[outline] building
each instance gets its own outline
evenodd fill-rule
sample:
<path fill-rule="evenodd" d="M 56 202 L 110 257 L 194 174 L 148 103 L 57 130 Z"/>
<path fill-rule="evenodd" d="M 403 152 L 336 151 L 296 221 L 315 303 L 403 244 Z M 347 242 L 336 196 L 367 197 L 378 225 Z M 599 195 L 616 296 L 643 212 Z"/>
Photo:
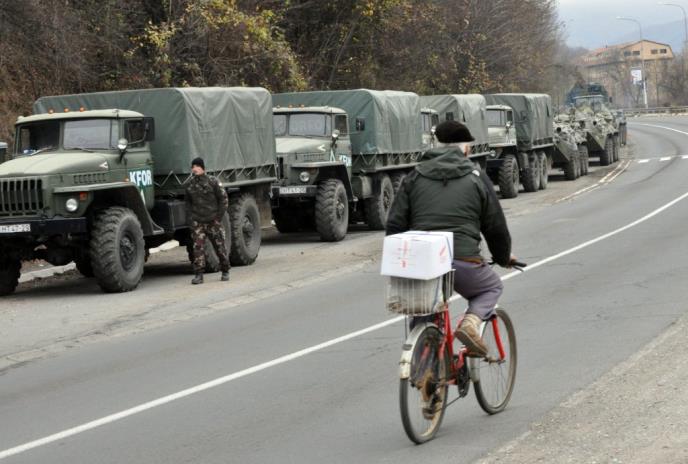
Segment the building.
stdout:
<path fill-rule="evenodd" d="M 588 82 L 595 82 L 603 84 L 616 105 L 622 107 L 635 107 L 644 105 L 641 76 L 644 63 L 648 106 L 652 107 L 665 106 L 670 100 L 668 93 L 663 89 L 661 84 L 668 71 L 669 65 L 674 58 L 673 52 L 670 45 L 648 40 L 609 46 L 594 50 L 580 57 L 577 63 L 582 69 L 582 77 Z"/>

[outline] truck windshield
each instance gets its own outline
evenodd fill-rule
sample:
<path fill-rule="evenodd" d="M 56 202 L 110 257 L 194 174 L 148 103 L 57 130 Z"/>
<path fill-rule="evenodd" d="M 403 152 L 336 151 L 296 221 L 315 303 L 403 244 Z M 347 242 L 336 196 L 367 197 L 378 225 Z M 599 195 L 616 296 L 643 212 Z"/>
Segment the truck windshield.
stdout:
<path fill-rule="evenodd" d="M 273 116 L 274 136 L 282 136 L 286 135 L 287 131 L 287 116 L 283 114 L 275 114 Z"/>
<path fill-rule="evenodd" d="M 290 115 L 288 125 L 288 135 L 293 136 L 315 136 L 317 137 L 328 136 L 332 133 L 331 122 L 331 116 L 327 114 L 317 113 L 296 113 Z"/>
<path fill-rule="evenodd" d="M 504 111 L 496 110 L 487 110 L 487 118 L 488 126 L 493 127 L 504 127 L 506 124 L 505 115 Z"/>
<path fill-rule="evenodd" d="M 119 134 L 117 121 L 109 119 L 87 119 L 83 120 L 78 120 L 66 121 L 64 125 L 64 138 L 63 145 L 65 149 L 81 148 L 90 149 L 111 149 L 116 148 Z"/>
<path fill-rule="evenodd" d="M 40 150 L 43 151 L 51 149 L 56 149 L 59 145 L 60 121 L 43 121 L 23 125 L 18 127 L 17 138 L 17 155 L 27 155 L 32 154 Z"/>

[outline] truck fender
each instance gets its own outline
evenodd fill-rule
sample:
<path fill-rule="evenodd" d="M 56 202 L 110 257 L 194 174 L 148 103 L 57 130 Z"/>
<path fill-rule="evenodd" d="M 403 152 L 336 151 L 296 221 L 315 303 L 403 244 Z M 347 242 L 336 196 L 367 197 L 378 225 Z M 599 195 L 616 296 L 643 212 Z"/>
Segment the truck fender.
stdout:
<path fill-rule="evenodd" d="M 139 190 L 134 184 L 126 182 L 119 186 L 110 186 L 107 188 L 100 188 L 90 189 L 94 199 L 91 205 L 91 209 L 96 208 L 115 206 L 121 206 L 131 209 L 138 218 L 142 228 L 144 236 L 154 235 L 160 228 L 156 226 L 149 214 Z M 88 187 L 81 190 L 88 191 Z"/>
<path fill-rule="evenodd" d="M 350 202 L 354 196 L 352 183 L 345 165 L 341 164 L 341 165 L 326 166 L 319 168 L 318 177 L 319 182 L 330 178 L 339 179 L 344 185 Z"/>

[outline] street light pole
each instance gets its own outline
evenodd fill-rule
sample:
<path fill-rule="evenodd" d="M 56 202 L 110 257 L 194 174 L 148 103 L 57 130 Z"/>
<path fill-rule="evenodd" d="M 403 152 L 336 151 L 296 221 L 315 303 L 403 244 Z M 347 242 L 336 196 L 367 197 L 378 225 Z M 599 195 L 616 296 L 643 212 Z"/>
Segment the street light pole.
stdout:
<path fill-rule="evenodd" d="M 640 22 L 636 19 L 627 17 L 617 16 L 616 19 L 621 20 L 634 22 L 638 25 L 639 29 L 641 50 L 640 51 L 642 79 L 643 92 L 644 104 L 645 108 L 648 108 L 648 104 L 646 84 L 646 78 L 645 67 L 644 52 L 643 41 L 642 26 Z"/>
<path fill-rule="evenodd" d="M 681 9 L 683 13 L 684 23 L 684 33 L 685 31 L 683 52 L 686 53 L 688 46 L 688 16 L 684 7 L 681 5 L 675 3 L 663 2 L 658 2 L 659 5 L 672 6 L 677 7 Z"/>

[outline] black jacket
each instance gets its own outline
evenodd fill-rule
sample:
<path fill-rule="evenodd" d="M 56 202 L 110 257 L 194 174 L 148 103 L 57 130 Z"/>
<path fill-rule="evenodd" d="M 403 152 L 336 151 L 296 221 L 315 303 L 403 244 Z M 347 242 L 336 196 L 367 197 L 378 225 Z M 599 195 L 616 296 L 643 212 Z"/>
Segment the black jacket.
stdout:
<path fill-rule="evenodd" d="M 485 238 L 489 249 L 495 261 L 502 266 L 509 264 L 511 252 L 511 240 L 504 215 L 492 185 L 488 177 L 455 147 L 444 147 L 427 151 L 421 161 L 411 173 L 407 175 L 398 191 L 389 213 L 386 229 L 387 235 L 413 230 L 426 231 L 450 231 L 454 233 L 454 258 L 480 258 L 480 253 L 481 232 Z"/>
<path fill-rule="evenodd" d="M 186 201 L 187 217 L 189 217 L 194 221 L 201 223 L 209 223 L 216 219 L 221 220 L 228 207 L 228 198 L 226 192 L 221 186 L 219 181 L 214 177 L 204 174 L 199 176 L 193 175 L 186 188 Z"/>

